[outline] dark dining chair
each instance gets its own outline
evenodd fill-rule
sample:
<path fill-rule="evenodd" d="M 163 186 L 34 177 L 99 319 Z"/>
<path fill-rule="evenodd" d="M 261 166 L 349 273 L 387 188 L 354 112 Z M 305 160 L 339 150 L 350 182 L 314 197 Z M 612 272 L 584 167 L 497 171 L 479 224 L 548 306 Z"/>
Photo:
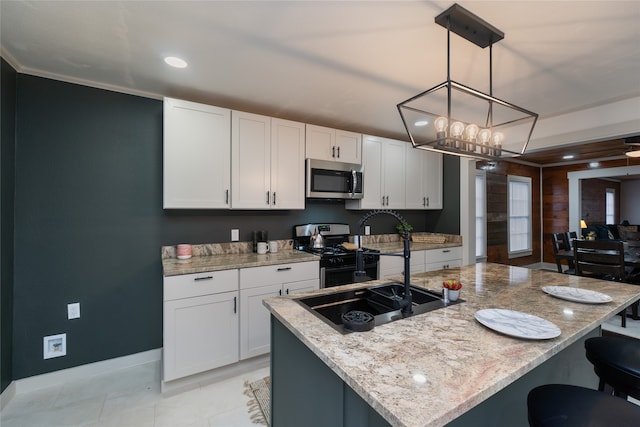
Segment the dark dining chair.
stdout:
<path fill-rule="evenodd" d="M 567 242 L 569 249 L 569 250 L 573 250 L 573 241 L 577 239 L 577 233 L 575 232 L 568 232 L 566 233 L 567 237 Z"/>
<path fill-rule="evenodd" d="M 587 240 L 576 240 L 574 243 L 574 256 L 575 274 L 579 276 L 584 276 L 613 281 L 625 282 L 626 274 L 624 260 L 624 247 L 622 241 L 595 240 L 591 241 Z M 626 327 L 626 309 L 619 314 L 622 316 L 622 327 Z"/>
<path fill-rule="evenodd" d="M 554 253 L 555 258 L 558 271 L 560 273 L 574 274 L 574 270 L 573 259 L 560 256 L 560 251 L 570 251 L 569 242 L 567 238 L 567 233 L 552 233 L 552 241 Z M 568 269 L 564 271 L 562 264 L 562 260 L 566 260 L 568 265 Z"/>

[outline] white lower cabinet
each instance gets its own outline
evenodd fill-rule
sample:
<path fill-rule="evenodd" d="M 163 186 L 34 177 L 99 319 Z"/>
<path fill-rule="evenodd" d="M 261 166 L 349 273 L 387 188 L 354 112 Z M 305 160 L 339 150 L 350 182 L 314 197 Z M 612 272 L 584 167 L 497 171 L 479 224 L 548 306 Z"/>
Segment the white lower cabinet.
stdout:
<path fill-rule="evenodd" d="M 319 289 L 319 261 L 306 262 L 240 269 L 240 360 L 264 354 L 270 352 L 270 319 L 269 312 L 262 304 L 263 299 L 271 297 Z"/>
<path fill-rule="evenodd" d="M 462 265 L 462 247 L 448 247 L 439 249 L 421 250 L 412 251 L 410 259 L 410 273 L 415 274 L 443 269 L 458 267 Z M 401 256 L 389 256 L 381 255 L 379 265 L 380 279 L 384 279 L 404 274 L 404 258 Z"/>
<path fill-rule="evenodd" d="M 221 271 L 164 277 L 163 380 L 169 381 L 239 361 L 239 331 L 238 270 L 225 270 Z"/>
<path fill-rule="evenodd" d="M 457 267 L 462 265 L 462 247 L 447 247 L 449 248 L 433 249 L 425 251 L 426 271 L 432 271 Z"/>

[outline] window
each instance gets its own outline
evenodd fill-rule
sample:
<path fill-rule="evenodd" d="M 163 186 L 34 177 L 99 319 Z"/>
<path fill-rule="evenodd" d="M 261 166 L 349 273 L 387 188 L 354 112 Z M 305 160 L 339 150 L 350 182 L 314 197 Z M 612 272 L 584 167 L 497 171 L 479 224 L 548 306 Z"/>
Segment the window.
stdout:
<path fill-rule="evenodd" d="M 532 254 L 532 216 L 531 211 L 532 199 L 531 178 L 508 175 L 508 249 L 510 258 L 522 256 L 527 256 Z"/>
<path fill-rule="evenodd" d="M 607 188 L 606 191 L 606 224 L 616 224 L 615 217 L 615 189 Z"/>
<path fill-rule="evenodd" d="M 476 258 L 481 258 L 486 257 L 487 236 L 486 229 L 486 173 L 483 171 L 476 171 L 475 184 L 476 210 L 475 215 L 476 237 Z"/>

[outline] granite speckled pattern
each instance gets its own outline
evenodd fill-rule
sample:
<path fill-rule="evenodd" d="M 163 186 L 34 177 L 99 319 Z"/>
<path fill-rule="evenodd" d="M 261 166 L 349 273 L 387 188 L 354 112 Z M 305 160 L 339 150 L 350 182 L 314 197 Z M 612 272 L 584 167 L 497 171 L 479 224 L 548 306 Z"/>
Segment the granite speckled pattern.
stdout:
<path fill-rule="evenodd" d="M 440 291 L 443 279 L 459 279 L 463 284 L 460 297 L 467 302 L 379 326 L 370 331 L 343 335 L 305 309 L 291 297 L 268 298 L 263 302 L 270 312 L 318 357 L 392 425 L 412 427 L 442 426 L 469 410 L 576 341 L 640 297 L 640 287 L 551 272 L 496 264 L 481 263 L 473 265 L 414 275 L 411 280 L 414 285 Z M 550 321 L 560 328 L 561 336 L 552 339 L 531 341 L 503 335 L 484 327 L 473 316 L 480 309 L 499 308 L 526 312 Z M 558 286 L 570 286 L 598 291 L 612 296 L 613 302 L 598 305 L 584 304 L 558 299 L 544 293 L 541 288 L 552 284 Z M 315 291 L 319 294 L 387 282 L 381 280 L 364 284 L 356 284 Z M 414 381 L 415 374 L 422 374 L 427 381 Z"/>
<path fill-rule="evenodd" d="M 162 260 L 163 276 L 172 276 L 186 274 L 233 269 L 292 263 L 311 261 L 319 261 L 319 256 L 301 251 L 293 250 L 282 250 L 275 253 L 269 253 L 261 255 L 252 252 L 248 253 L 227 254 L 208 256 L 195 256 L 187 260 L 179 260 L 175 258 L 166 258 Z"/>
<path fill-rule="evenodd" d="M 383 235 L 376 235 L 362 236 L 362 245 L 367 248 L 378 250 L 382 253 L 399 253 L 403 251 L 403 242 L 398 234 L 385 234 Z M 445 239 L 444 243 L 434 243 L 418 242 L 412 241 L 410 247 L 412 251 L 436 249 L 451 247 L 462 246 L 462 236 L 436 233 L 418 233 L 430 236 L 439 236 Z M 349 241 L 353 241 L 352 237 Z"/>

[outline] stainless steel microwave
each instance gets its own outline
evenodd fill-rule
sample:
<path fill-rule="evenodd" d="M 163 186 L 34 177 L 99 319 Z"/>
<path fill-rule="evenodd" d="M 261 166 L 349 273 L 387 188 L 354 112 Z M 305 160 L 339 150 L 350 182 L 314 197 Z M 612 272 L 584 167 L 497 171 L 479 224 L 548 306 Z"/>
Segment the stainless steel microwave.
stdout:
<path fill-rule="evenodd" d="M 359 199 L 363 198 L 363 165 L 347 163 L 307 159 L 306 164 L 306 198 L 313 198 L 336 199 Z"/>

